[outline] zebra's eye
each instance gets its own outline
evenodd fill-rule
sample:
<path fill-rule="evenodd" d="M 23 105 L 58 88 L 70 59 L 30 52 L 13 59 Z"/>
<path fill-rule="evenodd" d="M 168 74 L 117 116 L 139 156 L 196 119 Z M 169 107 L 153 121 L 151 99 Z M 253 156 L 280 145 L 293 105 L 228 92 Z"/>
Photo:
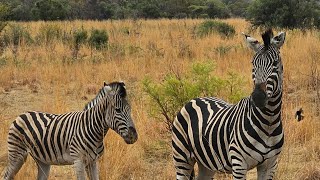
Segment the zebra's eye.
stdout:
<path fill-rule="evenodd" d="M 273 64 L 273 66 L 277 66 L 278 62 L 276 61 L 274 61 Z"/>
<path fill-rule="evenodd" d="M 115 108 L 115 109 L 117 113 L 121 113 L 121 109 L 119 108 Z"/>

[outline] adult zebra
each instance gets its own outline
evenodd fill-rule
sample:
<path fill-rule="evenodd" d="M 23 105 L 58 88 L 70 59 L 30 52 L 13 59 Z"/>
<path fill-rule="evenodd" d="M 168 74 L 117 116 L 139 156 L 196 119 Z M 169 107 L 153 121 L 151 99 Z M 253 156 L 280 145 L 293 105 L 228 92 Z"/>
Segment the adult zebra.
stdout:
<path fill-rule="evenodd" d="M 196 162 L 199 168 L 198 179 L 211 179 L 216 171 L 232 173 L 234 179 L 246 179 L 246 172 L 256 166 L 259 180 L 273 179 L 277 165 L 277 158 L 280 153 L 284 140 L 283 130 L 281 120 L 282 88 L 283 68 L 279 50 L 283 44 L 285 39 L 285 34 L 283 31 L 274 37 L 272 31 L 268 30 L 262 36 L 264 44 L 260 44 L 257 40 L 245 34 L 246 41 L 249 45 L 256 53 L 252 59 L 253 68 L 252 75 L 254 83 L 254 89 L 251 95 L 241 100 L 237 104 L 231 105 L 220 99 L 211 97 L 197 98 L 192 100 L 185 105 L 177 115 L 173 123 L 172 136 L 173 157 L 178 179 L 192 179 L 194 175 L 193 169 Z"/>
<path fill-rule="evenodd" d="M 8 138 L 8 165 L 4 175 L 4 179 L 12 179 L 22 166 L 28 154 L 29 153 L 37 163 L 38 167 L 38 175 L 37 179 L 47 179 L 50 171 L 50 165 L 68 165 L 75 164 L 77 179 L 85 179 L 85 169 L 90 179 L 98 179 L 97 159 L 102 155 L 104 148 L 103 140 L 109 128 L 113 129 L 124 139 L 127 144 L 131 144 L 137 141 L 138 136 L 131 117 L 131 109 L 126 99 L 126 94 L 125 84 L 121 82 L 114 82 L 109 84 L 104 84 L 103 91 L 106 94 L 90 108 L 83 111 L 71 112 L 57 115 L 39 112 L 27 112 L 17 117 L 10 127 Z"/>

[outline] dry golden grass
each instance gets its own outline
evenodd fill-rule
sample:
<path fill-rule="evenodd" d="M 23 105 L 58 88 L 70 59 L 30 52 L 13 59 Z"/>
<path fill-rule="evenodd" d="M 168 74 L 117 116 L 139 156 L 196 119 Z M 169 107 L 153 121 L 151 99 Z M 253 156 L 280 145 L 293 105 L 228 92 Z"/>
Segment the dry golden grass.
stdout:
<path fill-rule="evenodd" d="M 162 76 L 170 72 L 185 72 L 194 61 L 215 61 L 217 65 L 215 73 L 223 77 L 230 70 L 240 73 L 246 80 L 244 85 L 248 95 L 252 89 L 251 76 L 251 59 L 253 54 L 245 45 L 240 32 L 250 32 L 249 24 L 240 19 L 231 19 L 226 21 L 236 27 L 236 34 L 234 38 L 225 39 L 216 34 L 203 38 L 196 38 L 194 32 L 194 27 L 204 20 L 172 20 L 104 21 L 100 22 L 94 21 L 50 22 L 67 32 L 82 26 L 88 30 L 95 28 L 107 29 L 109 36 L 111 49 L 100 51 L 91 51 L 87 46 L 81 47 L 79 58 L 72 63 L 72 51 L 69 44 L 64 44 L 59 40 L 55 40 L 47 45 L 41 45 L 21 43 L 15 54 L 13 46 L 6 48 L 0 58 L 7 61 L 6 66 L 0 66 L 0 173 L 5 166 L 6 152 L 6 139 L 9 125 L 17 115 L 25 111 L 34 110 L 58 113 L 82 109 L 99 88 L 103 81 L 125 80 L 132 106 L 132 113 L 139 135 L 139 140 L 134 145 L 126 145 L 120 137 L 113 132 L 109 132 L 105 140 L 106 147 L 104 156 L 100 159 L 100 179 L 116 180 L 121 179 L 174 179 L 175 173 L 171 157 L 170 136 L 162 122 L 149 116 L 148 111 L 149 102 L 142 90 L 141 80 L 147 75 L 160 83 Z M 281 51 L 285 69 L 284 88 L 283 120 L 285 131 L 285 145 L 281 156 L 276 179 L 319 179 L 320 163 L 320 125 L 319 110 L 320 102 L 316 92 L 320 87 L 319 82 L 309 76 L 318 73 L 319 79 L 320 61 L 320 31 L 311 31 L 287 30 L 287 39 Z M 50 179 L 75 179 L 75 175 L 71 166 L 56 166 L 51 168 Z M 27 162 L 17 175 L 17 179 L 34 179 L 37 173 L 35 164 L 30 156 Z M 22 23 L 34 38 L 41 28 L 49 22 L 32 22 Z M 294 114 L 298 107 L 303 107 L 305 114 L 305 119 L 298 123 L 294 118 Z M 220 54 L 214 49 L 222 46 L 229 46 L 233 47 L 225 54 Z M 217 175 L 217 179 L 230 179 L 229 175 Z M 255 171 L 250 171 L 248 179 L 255 179 Z M 252 31 L 252 35 L 260 39 L 258 31 Z M 123 33 L 125 29 L 130 29 L 130 34 Z"/>

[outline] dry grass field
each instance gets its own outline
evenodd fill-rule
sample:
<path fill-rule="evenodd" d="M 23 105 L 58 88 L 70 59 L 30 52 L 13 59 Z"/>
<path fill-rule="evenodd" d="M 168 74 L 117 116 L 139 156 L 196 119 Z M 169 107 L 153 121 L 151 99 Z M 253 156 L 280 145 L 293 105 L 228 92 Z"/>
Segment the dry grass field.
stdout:
<path fill-rule="evenodd" d="M 161 20 L 91 21 L 39 22 L 19 23 L 30 33 L 31 38 L 35 39 L 43 27 L 49 24 L 58 28 L 67 35 L 74 29 L 82 27 L 89 31 L 93 28 L 106 29 L 109 35 L 109 48 L 101 51 L 92 50 L 87 46 L 82 46 L 77 59 L 72 59 L 72 51 L 70 44 L 62 42 L 62 38 L 51 39 L 46 43 L 32 43 L 22 40 L 18 47 L 10 46 L 0 50 L 0 173 L 5 168 L 7 146 L 6 141 L 9 125 L 20 113 L 31 110 L 59 113 L 83 109 L 85 104 L 92 98 L 102 85 L 104 80 L 111 81 L 123 80 L 126 84 L 132 109 L 132 113 L 139 135 L 138 141 L 132 145 L 127 145 L 118 135 L 111 131 L 107 135 L 105 139 L 106 150 L 100 161 L 100 179 L 116 180 L 129 179 L 175 179 L 175 172 L 171 157 L 170 134 L 161 120 L 149 116 L 149 99 L 143 91 L 141 82 L 146 75 L 150 77 L 155 81 L 161 83 L 164 75 L 170 72 L 182 73 L 187 71 L 193 62 L 215 61 L 216 65 L 215 74 L 222 77 L 231 71 L 241 74 L 245 80 L 243 85 L 248 95 L 252 89 L 251 74 L 251 60 L 254 53 L 246 47 L 241 32 L 247 32 L 260 40 L 260 31 L 250 31 L 250 24 L 240 19 L 225 20 L 236 28 L 236 35 L 232 38 L 223 38 L 216 34 L 201 38 L 195 36 L 195 26 L 204 20 Z M 284 67 L 283 121 L 285 134 L 285 143 L 276 176 L 277 180 L 289 180 L 304 179 L 313 180 L 320 179 L 320 47 L 320 31 L 285 30 L 287 34 L 286 41 L 281 51 Z M 75 174 L 71 166 L 52 166 L 49 179 L 75 179 Z M 17 179 L 35 179 L 37 172 L 35 163 L 29 155 L 27 162 L 17 175 Z M 303 121 L 298 122 L 293 118 L 298 107 L 303 107 L 305 117 Z M 232 179 L 227 175 L 219 174 L 215 179 Z M 251 170 L 248 179 L 255 179 L 255 170 Z M 227 47 L 228 51 L 221 53 L 218 49 Z"/>

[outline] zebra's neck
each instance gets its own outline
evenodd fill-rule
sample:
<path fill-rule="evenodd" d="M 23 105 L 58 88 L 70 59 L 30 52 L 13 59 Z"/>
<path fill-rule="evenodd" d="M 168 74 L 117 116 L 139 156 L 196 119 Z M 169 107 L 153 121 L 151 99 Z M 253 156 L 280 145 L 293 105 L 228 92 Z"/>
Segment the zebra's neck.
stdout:
<path fill-rule="evenodd" d="M 109 129 L 108 124 L 106 121 L 107 117 L 106 117 L 108 113 L 107 112 L 108 107 L 109 103 L 109 99 L 108 96 L 106 96 L 101 99 L 91 108 L 86 111 L 85 112 L 86 120 L 88 124 L 87 125 L 89 126 L 89 130 L 96 135 L 97 138 L 102 141 L 108 130 Z"/>
<path fill-rule="evenodd" d="M 259 108 L 251 104 L 251 118 L 258 120 L 267 125 L 272 126 L 278 123 L 281 119 L 281 115 L 282 99 L 282 92 L 280 92 L 268 99 L 267 105 L 263 108 Z"/>

